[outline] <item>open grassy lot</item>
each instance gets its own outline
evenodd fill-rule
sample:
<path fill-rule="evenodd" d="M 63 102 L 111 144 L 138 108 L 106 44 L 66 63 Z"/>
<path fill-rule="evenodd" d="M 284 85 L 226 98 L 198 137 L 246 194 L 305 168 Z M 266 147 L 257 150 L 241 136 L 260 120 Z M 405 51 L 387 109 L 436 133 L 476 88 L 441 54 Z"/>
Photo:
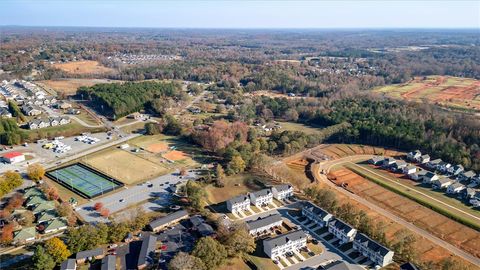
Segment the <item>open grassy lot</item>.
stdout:
<path fill-rule="evenodd" d="M 120 82 L 122 81 L 115 81 L 107 79 L 79 79 L 70 78 L 66 79 L 52 80 L 36 81 L 36 83 L 45 88 L 49 90 L 50 89 L 54 91 L 58 94 L 71 95 L 75 95 L 78 88 L 82 86 L 86 86 L 88 87 L 92 86 L 96 84 L 105 83 L 109 83 Z"/>
<path fill-rule="evenodd" d="M 278 122 L 281 126 L 281 130 L 297 131 L 301 131 L 307 134 L 311 134 L 320 133 L 322 128 L 323 127 L 314 127 L 300 123 L 288 122 Z"/>
<path fill-rule="evenodd" d="M 62 201 L 67 201 L 72 197 L 77 200 L 79 206 L 89 201 L 85 198 L 75 193 L 63 186 L 49 178 L 45 178 L 45 180 L 50 186 L 54 186 L 58 191 L 59 197 L 60 197 Z"/>
<path fill-rule="evenodd" d="M 424 79 L 423 77 L 418 77 L 409 82 L 402 84 L 390 85 L 373 89 L 374 92 L 381 93 L 392 97 L 418 101 L 427 100 L 433 103 L 465 110 L 471 110 L 480 111 L 480 81 L 474 79 L 445 76 L 429 76 Z"/>
<path fill-rule="evenodd" d="M 370 180 L 370 181 L 348 169 L 341 168 L 331 173 L 337 178 L 336 183 L 343 183 L 347 184 L 347 189 L 356 194 L 368 200 L 406 220 L 411 222 L 417 226 L 428 231 L 434 235 L 447 241 L 473 254 L 478 254 L 477 248 L 480 243 L 480 235 L 477 231 L 450 219 L 434 211 L 383 187 Z M 425 255 L 427 259 L 430 254 L 426 254 L 432 247 L 423 242 L 417 242 L 422 245 L 422 250 L 418 250 L 422 256 Z M 433 257 L 438 258 L 446 254 L 437 248 L 434 252 L 439 253 Z M 394 231 L 387 230 L 387 237 L 394 237 Z M 379 214 L 374 213 L 377 217 Z M 400 227 L 397 223 L 395 226 Z"/>
<path fill-rule="evenodd" d="M 240 174 L 238 175 L 230 176 L 225 180 L 225 184 L 223 188 L 216 187 L 212 185 L 208 185 L 205 189 L 207 193 L 207 198 L 210 204 L 217 204 L 225 201 L 235 196 L 246 193 L 252 191 L 258 190 L 262 188 L 262 186 L 258 184 L 256 180 L 259 177 L 249 174 Z"/>
<path fill-rule="evenodd" d="M 83 61 L 78 61 L 63 63 L 57 63 L 53 64 L 54 67 L 69 73 L 82 74 L 92 74 L 109 73 L 114 71 L 114 69 L 103 66 L 98 62 L 89 60 L 85 60 Z"/>
<path fill-rule="evenodd" d="M 91 128 L 85 127 L 76 122 L 77 121 L 72 120 L 72 122 L 68 124 L 64 125 L 44 128 L 40 129 L 32 130 L 25 130 L 30 140 L 32 141 L 46 137 L 51 138 L 58 136 L 62 136 L 69 137 L 81 134 L 81 133 L 86 132 L 96 133 L 105 131 L 105 128 L 101 127 L 95 128 Z"/>
<path fill-rule="evenodd" d="M 160 164 L 155 163 L 136 154 L 134 154 L 124 150 L 113 148 L 111 148 L 104 151 L 101 151 L 90 156 L 83 158 L 82 162 L 119 180 L 126 184 L 131 185 L 167 173 L 168 169 Z"/>
<path fill-rule="evenodd" d="M 234 257 L 236 258 L 231 258 L 231 259 L 227 261 L 227 263 L 219 268 L 217 269 L 222 270 L 233 270 L 231 269 L 240 270 L 250 270 L 251 268 L 244 262 L 242 258 Z"/>

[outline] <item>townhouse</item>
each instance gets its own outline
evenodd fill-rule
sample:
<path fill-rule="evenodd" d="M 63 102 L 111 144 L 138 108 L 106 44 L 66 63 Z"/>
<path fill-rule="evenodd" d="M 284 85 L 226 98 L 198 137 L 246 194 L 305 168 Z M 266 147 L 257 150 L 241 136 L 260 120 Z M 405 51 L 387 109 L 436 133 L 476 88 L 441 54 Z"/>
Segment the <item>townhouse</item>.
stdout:
<path fill-rule="evenodd" d="M 239 195 L 227 201 L 227 209 L 232 213 L 236 213 L 242 211 L 248 210 L 250 207 L 250 201 L 249 196 L 245 195 Z"/>
<path fill-rule="evenodd" d="M 393 258 L 394 252 L 382 245 L 366 236 L 365 234 L 361 233 L 357 233 L 353 241 L 353 248 L 364 256 L 368 258 L 372 261 L 378 266 L 383 267 L 393 262 Z"/>
<path fill-rule="evenodd" d="M 250 200 L 250 203 L 258 207 L 265 206 L 273 202 L 273 194 L 271 189 L 263 189 L 258 191 L 249 193 L 248 195 Z"/>
<path fill-rule="evenodd" d="M 281 201 L 289 198 L 293 196 L 293 186 L 289 184 L 284 184 L 282 185 L 277 185 L 272 187 L 272 191 L 273 195 L 274 198 Z"/>
<path fill-rule="evenodd" d="M 307 245 L 307 235 L 301 230 L 296 230 L 298 231 L 293 231 L 276 237 L 267 239 L 263 241 L 264 251 L 271 259 L 275 259 L 286 254 L 290 252 L 296 252 Z"/>
<path fill-rule="evenodd" d="M 309 220 L 314 222 L 320 226 L 322 227 L 326 227 L 327 226 L 329 221 L 332 220 L 333 216 L 334 215 L 332 215 L 316 205 L 310 202 L 305 202 L 302 209 L 302 215 L 309 219 Z"/>
<path fill-rule="evenodd" d="M 329 222 L 328 225 L 328 231 L 333 234 L 336 238 L 340 240 L 341 244 L 347 243 L 353 241 L 354 238 L 357 232 L 357 230 L 351 226 L 339 219 L 335 218 Z"/>
<path fill-rule="evenodd" d="M 247 221 L 246 224 L 248 230 L 251 235 L 260 235 L 268 233 L 271 230 L 282 225 L 283 221 L 280 215 L 278 214 L 273 214 L 263 218 L 259 217 L 259 218 L 255 220 Z"/>
<path fill-rule="evenodd" d="M 185 210 L 181 210 L 174 212 L 165 216 L 154 220 L 148 224 L 149 231 L 150 230 L 154 232 L 158 232 L 164 228 L 169 226 L 175 223 L 180 221 L 180 220 L 188 218 L 188 212 Z"/>

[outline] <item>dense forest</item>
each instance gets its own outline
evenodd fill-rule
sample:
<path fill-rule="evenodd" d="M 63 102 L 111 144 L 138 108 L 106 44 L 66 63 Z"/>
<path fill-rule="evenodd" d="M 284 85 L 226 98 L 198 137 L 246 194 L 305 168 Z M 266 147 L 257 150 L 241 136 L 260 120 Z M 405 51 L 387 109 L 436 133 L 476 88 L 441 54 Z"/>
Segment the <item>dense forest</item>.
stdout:
<path fill-rule="evenodd" d="M 171 98 L 177 101 L 185 99 L 185 93 L 181 89 L 180 85 L 172 83 L 146 81 L 137 83 L 129 82 L 125 83 L 103 84 L 98 84 L 91 87 L 82 87 L 77 90 L 77 95 L 84 99 L 90 100 L 90 104 L 101 113 L 112 118 L 118 118 L 140 110 L 147 109 L 153 105 L 150 101 Z"/>

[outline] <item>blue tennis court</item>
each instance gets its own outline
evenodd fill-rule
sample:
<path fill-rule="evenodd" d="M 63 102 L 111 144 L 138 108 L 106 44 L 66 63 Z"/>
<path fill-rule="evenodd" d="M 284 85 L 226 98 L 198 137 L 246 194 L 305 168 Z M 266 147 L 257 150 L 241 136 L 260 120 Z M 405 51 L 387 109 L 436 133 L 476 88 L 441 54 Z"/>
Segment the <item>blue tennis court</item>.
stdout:
<path fill-rule="evenodd" d="M 115 179 L 109 177 L 104 174 L 93 169 L 81 163 L 78 163 L 71 165 L 48 172 L 47 176 L 53 179 L 67 188 L 87 198 L 92 198 L 109 192 L 123 185 L 122 183 Z"/>

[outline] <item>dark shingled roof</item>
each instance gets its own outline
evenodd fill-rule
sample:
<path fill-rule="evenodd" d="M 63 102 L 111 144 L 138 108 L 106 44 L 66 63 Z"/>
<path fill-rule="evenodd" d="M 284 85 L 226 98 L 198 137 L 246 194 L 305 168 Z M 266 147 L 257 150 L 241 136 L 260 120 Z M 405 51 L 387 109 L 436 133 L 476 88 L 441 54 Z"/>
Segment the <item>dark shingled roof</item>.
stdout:
<path fill-rule="evenodd" d="M 391 251 L 387 248 L 385 247 L 361 233 L 359 233 L 355 235 L 354 241 L 361 244 L 365 246 L 366 245 L 368 249 L 380 254 L 382 256 L 384 256 Z"/>
<path fill-rule="evenodd" d="M 75 259 L 68 259 L 64 261 L 63 261 L 60 266 L 60 270 L 73 269 L 75 269 L 76 265 L 76 263 Z"/>
<path fill-rule="evenodd" d="M 263 241 L 264 246 L 268 246 L 271 248 L 273 248 L 277 246 L 281 246 L 286 244 L 287 242 L 292 241 L 296 241 L 303 238 L 306 238 L 306 234 L 301 230 L 296 230 L 298 231 L 293 231 L 276 237 L 267 239 Z"/>
<path fill-rule="evenodd" d="M 259 218 L 255 220 L 251 220 L 246 222 L 247 227 L 251 230 L 267 226 L 268 225 L 275 223 L 282 220 L 281 216 L 278 214 L 273 214 L 263 218 Z"/>
<path fill-rule="evenodd" d="M 159 218 L 149 223 L 150 228 L 154 229 L 168 223 L 181 218 L 184 217 L 188 216 L 188 212 L 185 210 L 180 210 L 166 216 Z"/>
<path fill-rule="evenodd" d="M 317 215 L 322 219 L 326 217 L 329 213 L 316 205 L 310 202 L 305 202 L 304 204 L 304 208 L 306 208 L 310 211 Z M 311 210 L 308 208 L 312 208 Z"/>
<path fill-rule="evenodd" d="M 346 234 L 352 230 L 354 229 L 354 228 L 346 223 L 339 219 L 335 219 L 330 222 L 331 225 L 342 231 Z"/>
<path fill-rule="evenodd" d="M 232 205 L 243 202 L 248 199 L 248 196 L 246 195 L 240 195 L 235 197 L 234 197 L 229 200 L 228 200 Z"/>
<path fill-rule="evenodd" d="M 262 197 L 266 196 L 271 193 L 271 189 L 263 189 L 261 190 L 249 193 L 251 199 L 253 196 L 253 198 Z"/>
<path fill-rule="evenodd" d="M 116 256 L 114 255 L 109 255 L 105 257 L 104 257 L 101 262 L 101 270 L 115 270 L 116 268 Z"/>
<path fill-rule="evenodd" d="M 147 261 L 152 255 L 151 253 L 155 251 L 157 238 L 155 236 L 148 234 L 146 234 L 143 239 L 138 259 L 137 266 L 145 265 Z"/>
<path fill-rule="evenodd" d="M 86 258 L 99 256 L 104 254 L 104 252 L 103 248 L 97 248 L 97 249 L 82 251 L 77 253 L 75 257 L 77 260 L 80 259 L 86 259 Z"/>
<path fill-rule="evenodd" d="M 283 185 L 278 185 L 274 186 L 275 189 L 280 192 L 282 191 L 289 190 L 292 186 L 289 184 L 281 184 Z"/>

